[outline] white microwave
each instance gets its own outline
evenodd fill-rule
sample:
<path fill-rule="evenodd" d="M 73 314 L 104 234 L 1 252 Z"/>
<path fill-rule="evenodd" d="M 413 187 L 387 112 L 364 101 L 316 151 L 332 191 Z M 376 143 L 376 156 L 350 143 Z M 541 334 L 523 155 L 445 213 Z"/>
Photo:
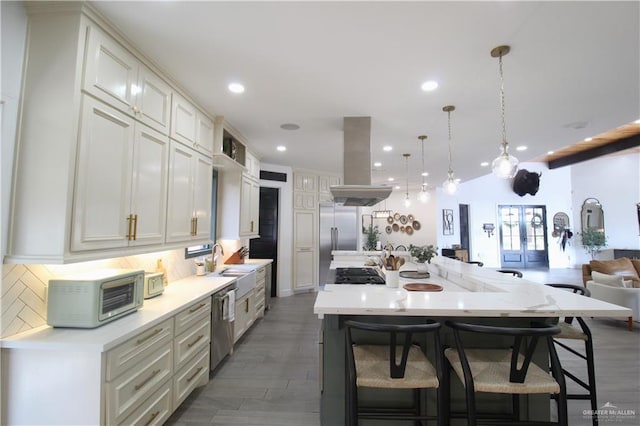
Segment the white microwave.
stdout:
<path fill-rule="evenodd" d="M 47 295 L 47 324 L 57 327 L 94 328 L 136 311 L 143 303 L 144 270 L 137 270 L 109 269 L 80 274 L 49 280 Z"/>

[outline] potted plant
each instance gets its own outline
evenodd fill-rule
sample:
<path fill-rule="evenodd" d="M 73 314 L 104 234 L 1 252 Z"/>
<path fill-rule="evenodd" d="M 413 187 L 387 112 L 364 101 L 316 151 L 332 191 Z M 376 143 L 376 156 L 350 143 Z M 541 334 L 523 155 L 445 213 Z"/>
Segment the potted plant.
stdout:
<path fill-rule="evenodd" d="M 409 247 L 410 254 L 417 264 L 417 268 L 418 272 L 423 273 L 427 272 L 427 268 L 426 264 L 430 264 L 432 258 L 437 255 L 437 249 L 434 245 L 416 246 L 412 244 Z"/>
<path fill-rule="evenodd" d="M 377 226 L 369 225 L 365 233 L 366 235 L 365 247 L 363 248 L 366 250 L 372 251 L 377 249 L 377 244 L 379 237 L 380 233 Z"/>
<path fill-rule="evenodd" d="M 602 231 L 597 228 L 588 228 L 581 233 L 582 244 L 585 250 L 591 257 L 591 259 L 595 259 L 597 255 L 603 248 L 607 246 L 607 238 L 603 231 Z"/>

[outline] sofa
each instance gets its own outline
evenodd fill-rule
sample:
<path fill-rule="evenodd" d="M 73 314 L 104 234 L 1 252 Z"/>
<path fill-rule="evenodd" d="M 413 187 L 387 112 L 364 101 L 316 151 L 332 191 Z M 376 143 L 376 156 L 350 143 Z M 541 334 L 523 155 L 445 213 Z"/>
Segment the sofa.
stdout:
<path fill-rule="evenodd" d="M 631 316 L 627 319 L 629 331 L 633 331 L 633 320 L 640 320 L 640 260 L 623 257 L 619 259 L 604 261 L 593 260 L 588 264 L 582 264 L 583 283 L 591 291 L 591 297 L 621 306 L 628 307 L 633 311 Z"/>

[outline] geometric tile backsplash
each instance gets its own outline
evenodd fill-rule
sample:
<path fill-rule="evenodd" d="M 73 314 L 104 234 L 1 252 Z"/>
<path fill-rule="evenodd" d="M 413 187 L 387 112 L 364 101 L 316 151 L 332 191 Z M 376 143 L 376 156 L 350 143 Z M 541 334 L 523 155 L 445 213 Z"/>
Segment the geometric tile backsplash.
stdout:
<path fill-rule="evenodd" d="M 45 301 L 47 284 L 50 278 L 98 269 L 110 268 L 141 269 L 151 273 L 156 270 L 157 259 L 162 259 L 167 272 L 169 284 L 173 281 L 195 274 L 195 265 L 192 259 L 184 259 L 184 248 L 167 251 L 103 260 L 62 265 L 16 264 L 2 264 L 2 280 L 0 286 L 0 338 L 9 336 L 41 326 L 46 324 L 46 305 Z"/>

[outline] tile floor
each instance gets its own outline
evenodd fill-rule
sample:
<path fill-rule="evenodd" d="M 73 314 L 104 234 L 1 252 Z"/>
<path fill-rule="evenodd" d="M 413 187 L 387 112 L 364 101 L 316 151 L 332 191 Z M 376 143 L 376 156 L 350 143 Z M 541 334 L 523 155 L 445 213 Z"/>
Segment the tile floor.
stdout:
<path fill-rule="evenodd" d="M 272 308 L 262 320 L 258 321 L 238 343 L 233 354 L 212 375 L 208 385 L 195 391 L 170 418 L 166 424 L 179 426 L 200 425 L 269 425 L 296 426 L 319 425 L 318 356 L 318 332 L 320 321 L 311 313 L 316 294 L 308 293 L 285 298 L 272 299 Z M 629 332 L 624 321 L 619 319 L 586 319 L 594 336 L 599 408 L 606 404 L 617 407 L 616 414 L 601 417 L 600 426 L 640 426 L 640 323 L 635 323 L 635 331 Z M 554 282 L 581 283 L 581 272 L 576 269 L 522 271 L 527 279 L 538 282 Z M 591 421 L 582 414 L 589 408 L 588 401 L 569 401 L 570 425 L 591 425 Z M 560 353 L 563 365 L 580 371 L 583 365 L 571 356 Z"/>

